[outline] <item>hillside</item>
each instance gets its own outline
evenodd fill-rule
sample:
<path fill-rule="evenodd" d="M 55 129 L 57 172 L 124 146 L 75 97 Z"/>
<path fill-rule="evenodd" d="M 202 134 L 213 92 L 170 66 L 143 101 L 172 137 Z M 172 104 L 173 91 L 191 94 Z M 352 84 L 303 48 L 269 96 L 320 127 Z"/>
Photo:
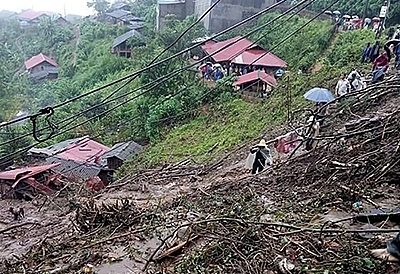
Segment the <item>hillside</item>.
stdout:
<path fill-rule="evenodd" d="M 87 20 L 75 25 L 57 25 L 50 21 L 46 21 L 39 25 L 23 27 L 12 21 L 7 21 L 2 29 L 2 43 L 9 46 L 8 50 L 15 60 L 3 54 L 4 62 L 14 67 L 8 69 L 5 82 L 9 82 L 11 87 L 7 92 L 14 102 L 12 108 L 3 108 L 0 117 L 3 121 L 11 119 L 20 110 L 31 113 L 50 105 L 56 105 L 113 81 L 145 66 L 164 48 L 174 41 L 178 35 L 194 21 L 192 16 L 181 22 L 171 19 L 167 28 L 155 34 L 149 21 L 142 32 L 147 45 L 134 48 L 135 58 L 127 59 L 110 54 L 110 45 L 117 36 L 128 30 L 124 28 Z M 189 71 L 181 73 L 148 91 L 139 88 L 186 64 L 186 59 L 176 58 L 143 74 L 115 94 L 112 87 L 107 88 L 59 108 L 52 117 L 52 121 L 57 126 L 56 137 L 42 146 L 70 138 L 88 135 L 106 144 L 110 144 L 132 138 L 147 143 L 151 141 L 154 145 L 163 140 L 170 129 L 183 124 L 197 117 L 202 107 L 215 101 L 223 101 L 228 104 L 234 101 L 230 87 L 213 89 L 201 82 Z M 300 66 L 306 70 L 315 62 L 319 54 L 328 46 L 332 33 L 331 23 L 324 21 L 315 21 L 298 36 L 293 37 L 295 44 L 309 36 L 308 43 L 295 48 L 293 43 L 285 43 L 279 48 L 270 41 L 278 41 L 284 37 L 278 29 L 266 29 L 258 34 L 266 36 L 259 45 L 269 48 L 275 46 L 277 54 L 288 61 L 294 71 Z M 52 57 L 60 64 L 60 75 L 56 81 L 38 83 L 30 81 L 21 68 L 27 58 L 41 52 Z M 205 35 L 205 30 L 198 25 L 183 37 L 178 44 L 159 58 L 165 58 L 187 47 L 193 39 Z M 35 142 L 33 138 L 29 136 L 1 147 L 3 156 Z M 296 16 L 290 19 L 284 18 L 280 22 L 282 28 L 295 30 L 295 25 L 304 23 L 307 19 Z M 8 136 L 17 137 L 30 131 L 30 124 L 7 128 Z M 260 19 L 259 24 L 272 18 L 277 14 L 271 13 Z M 239 139 L 232 139 L 228 144 L 242 140 L 254 135 L 249 133 Z M 65 133 L 57 134 L 65 129 L 79 124 L 83 124 Z M 127 100 L 124 105 L 108 112 L 122 101 Z M 96 106 L 106 99 L 111 99 L 110 103 Z M 231 37 L 245 32 L 230 32 Z M 297 59 L 300 54 L 304 55 L 306 59 Z M 104 116 L 99 116 L 104 112 L 108 113 Z"/>
<path fill-rule="evenodd" d="M 147 145 L 141 155 L 123 165 L 116 181 L 96 192 L 87 184 L 67 178 L 60 178 L 61 185 L 51 196 L 38 195 L 30 201 L 12 199 L 0 201 L 0 243 L 0 273 L 88 273 L 92 274 L 129 273 L 266 273 L 270 274 L 311 273 L 399 273 L 399 266 L 371 256 L 371 250 L 386 247 L 386 242 L 394 237 L 399 230 L 398 188 L 399 102 L 400 77 L 391 75 L 384 81 L 330 103 L 329 113 L 318 136 L 313 138 L 306 134 L 296 142 L 297 148 L 289 153 L 273 153 L 274 165 L 258 175 L 250 175 L 244 166 L 250 147 L 263 138 L 273 147 L 277 138 L 299 127 L 308 128 L 308 116 L 315 103 L 304 100 L 304 93 L 314 87 L 324 87 L 333 90 L 340 74 L 350 72 L 355 66 L 367 74 L 372 64 L 360 64 L 360 55 L 365 43 L 374 41 L 374 33 L 369 30 L 334 33 L 332 22 L 318 19 L 283 43 L 278 42 L 309 20 L 300 16 L 285 16 L 281 21 L 259 31 L 249 38 L 288 62 L 288 69 L 267 99 L 247 98 L 232 89 L 233 77 L 226 77 L 216 83 L 199 79 L 196 71 L 186 70 L 154 85 L 154 80 L 194 61 L 181 56 L 142 73 L 121 90 L 114 92 L 122 83 L 99 91 L 57 108 L 51 119 L 57 125 L 55 138 L 42 142 L 43 146 L 74 137 L 88 135 L 107 145 L 132 139 Z M 33 112 L 48 105 L 56 105 L 147 67 L 153 58 L 176 39 L 196 18 L 190 17 L 180 23 L 172 17 L 163 31 L 154 32 L 150 14 L 142 33 L 147 44 L 139 46 L 137 38 L 130 40 L 133 46 L 133 58 L 121 58 L 110 53 L 110 45 L 117 36 L 126 32 L 126 28 L 86 19 L 76 24 L 56 25 L 47 21 L 33 27 L 23 27 L 11 21 L 0 22 L 5 27 L 0 29 L 0 90 L 7 103 L 0 108 L 0 121 L 7 121 L 21 110 Z M 23 71 L 22 65 L 27 58 L 41 52 L 52 57 L 61 65 L 58 80 L 45 82 L 32 82 Z M 2 130 L 1 140 L 6 142 L 27 132 L 27 137 L 0 147 L 1 156 L 6 156 L 22 147 L 34 144 L 30 122 Z M 194 39 L 208 34 L 198 25 L 159 58 L 166 58 L 186 48 Z M 223 39 L 246 34 L 280 13 L 269 13 L 250 26 L 224 35 Z M 134 11 L 143 18 L 154 11 L 154 6 L 140 0 Z M 13 219 L 10 209 L 23 208 L 23 215 Z M 304 148 L 304 142 L 313 140 L 316 147 L 308 152 Z M 103 101 L 125 95 L 109 104 L 96 106 Z M 49 132 L 40 130 L 39 138 Z M 151 88 L 140 88 L 147 83 Z"/>

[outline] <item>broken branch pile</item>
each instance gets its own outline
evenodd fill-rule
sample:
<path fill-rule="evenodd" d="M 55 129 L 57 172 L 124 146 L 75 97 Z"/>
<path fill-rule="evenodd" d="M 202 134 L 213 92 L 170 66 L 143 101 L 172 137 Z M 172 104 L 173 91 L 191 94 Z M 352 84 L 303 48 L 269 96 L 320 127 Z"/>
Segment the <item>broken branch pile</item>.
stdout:
<path fill-rule="evenodd" d="M 102 203 L 100 207 L 92 199 L 87 202 L 78 206 L 75 217 L 75 221 L 82 232 L 86 233 L 99 228 L 108 228 L 118 230 L 122 230 L 133 226 L 140 223 L 144 223 L 144 219 L 152 217 L 142 213 L 134 204 L 127 200 L 118 200 L 112 204 L 108 204 Z"/>

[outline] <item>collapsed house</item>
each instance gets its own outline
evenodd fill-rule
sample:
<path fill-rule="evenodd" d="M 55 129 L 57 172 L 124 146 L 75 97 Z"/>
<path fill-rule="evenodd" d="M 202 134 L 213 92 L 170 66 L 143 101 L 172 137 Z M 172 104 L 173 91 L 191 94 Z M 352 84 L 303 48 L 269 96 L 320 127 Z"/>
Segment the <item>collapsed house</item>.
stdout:
<path fill-rule="evenodd" d="M 38 193 L 50 195 L 61 186 L 60 178 L 60 174 L 52 172 L 53 169 L 60 165 L 60 163 L 56 163 L 54 164 L 28 167 L 0 172 L 0 198 L 16 198 L 30 200 Z"/>
<path fill-rule="evenodd" d="M 93 140 L 88 137 L 81 137 L 83 138 L 70 139 L 45 148 L 33 148 L 29 150 L 29 156 L 35 158 L 45 160 L 47 164 L 60 163 L 59 165 L 52 169 L 68 178 L 78 180 L 85 180 L 97 176 L 101 177 L 105 182 L 109 181 L 108 177 L 109 169 L 101 161 L 101 156 L 106 152 L 110 150 L 110 148 Z"/>
<path fill-rule="evenodd" d="M 132 141 L 117 144 L 110 148 L 85 136 L 80 138 L 70 139 L 48 147 L 42 148 L 33 148 L 29 150 L 28 155 L 31 160 L 35 160 L 44 161 L 48 164 L 59 164 L 51 169 L 70 179 L 91 181 L 93 178 L 97 177 L 106 185 L 112 182 L 112 177 L 115 171 L 122 165 L 124 161 L 132 159 L 132 157 L 142 151 L 142 146 Z"/>

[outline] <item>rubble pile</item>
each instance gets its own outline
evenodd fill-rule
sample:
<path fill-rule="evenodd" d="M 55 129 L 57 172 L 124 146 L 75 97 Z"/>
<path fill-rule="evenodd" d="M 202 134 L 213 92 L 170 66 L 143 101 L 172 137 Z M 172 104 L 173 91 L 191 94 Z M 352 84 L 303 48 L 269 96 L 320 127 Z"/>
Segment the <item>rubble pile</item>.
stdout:
<path fill-rule="evenodd" d="M 331 273 L 398 273 L 399 267 L 370 256 L 373 248 L 386 248 L 386 242 L 400 231 L 398 199 L 400 193 L 398 183 L 400 175 L 400 101 L 397 97 L 400 87 L 398 78 L 377 85 L 337 103 L 336 108 L 326 120 L 320 134 L 314 141 L 318 142 L 317 148 L 301 155 L 295 155 L 283 163 L 255 177 L 250 177 L 218 185 L 210 185 L 202 191 L 198 191 L 185 201 L 202 214 L 207 214 L 209 220 L 191 225 L 192 234 L 200 237 L 187 246 L 187 251 L 174 265 L 169 273 L 174 273 L 182 267 L 189 272 L 200 268 L 211 273 L 296 273 L 300 272 Z"/>

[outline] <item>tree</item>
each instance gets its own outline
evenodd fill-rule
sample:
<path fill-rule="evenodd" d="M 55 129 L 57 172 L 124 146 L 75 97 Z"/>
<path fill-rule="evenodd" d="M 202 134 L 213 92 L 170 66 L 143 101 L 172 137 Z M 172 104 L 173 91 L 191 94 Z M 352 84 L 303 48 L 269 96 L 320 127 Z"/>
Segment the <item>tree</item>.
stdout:
<path fill-rule="evenodd" d="M 107 10 L 109 8 L 110 4 L 108 1 L 104 0 L 94 0 L 91 2 L 87 2 L 87 6 L 90 8 L 94 8 L 95 11 L 99 14 L 104 14 Z"/>

